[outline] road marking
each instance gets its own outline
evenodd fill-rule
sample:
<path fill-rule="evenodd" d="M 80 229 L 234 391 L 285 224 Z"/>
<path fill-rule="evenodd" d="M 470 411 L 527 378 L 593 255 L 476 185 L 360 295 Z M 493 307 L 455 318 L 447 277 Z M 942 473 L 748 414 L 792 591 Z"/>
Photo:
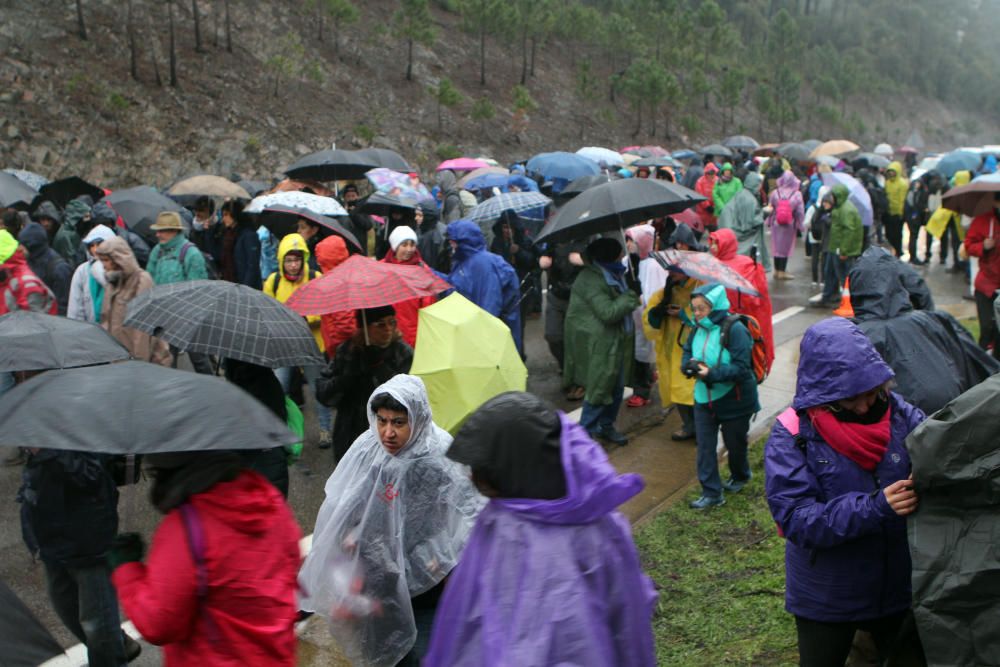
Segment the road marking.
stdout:
<path fill-rule="evenodd" d="M 802 306 L 794 306 L 785 309 L 774 315 L 772 319 L 772 324 L 776 325 L 783 321 L 792 317 L 804 311 L 806 309 Z"/>

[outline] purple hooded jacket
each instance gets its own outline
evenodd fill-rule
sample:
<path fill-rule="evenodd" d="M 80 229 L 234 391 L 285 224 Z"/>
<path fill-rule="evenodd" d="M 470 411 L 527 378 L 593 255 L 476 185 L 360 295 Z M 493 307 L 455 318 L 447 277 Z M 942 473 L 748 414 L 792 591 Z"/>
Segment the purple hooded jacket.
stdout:
<path fill-rule="evenodd" d="M 617 475 L 602 449 L 561 412 L 561 455 L 568 494 L 559 500 L 492 499 L 480 515 L 458 565 L 452 572 L 437 611 L 429 650 L 422 664 L 426 667 L 474 666 L 478 667 L 571 665 L 588 666 L 651 667 L 655 662 L 651 620 L 657 593 L 642 571 L 627 521 L 615 509 L 642 490 L 644 484 L 638 474 Z"/>
<path fill-rule="evenodd" d="M 910 474 L 910 461 L 904 445 L 905 437 L 925 419 L 923 412 L 891 393 L 890 443 L 883 459 L 873 472 L 868 472 L 824 442 L 806 416 L 805 410 L 868 391 L 893 378 L 893 373 L 861 331 L 847 319 L 832 318 L 810 327 L 802 339 L 794 405 L 799 417 L 799 441 L 777 421 L 765 449 L 766 492 L 771 513 L 786 538 L 786 609 L 792 614 L 816 621 L 841 622 L 875 619 L 908 609 L 911 601 L 910 564 L 905 519 L 894 514 L 881 490 Z"/>

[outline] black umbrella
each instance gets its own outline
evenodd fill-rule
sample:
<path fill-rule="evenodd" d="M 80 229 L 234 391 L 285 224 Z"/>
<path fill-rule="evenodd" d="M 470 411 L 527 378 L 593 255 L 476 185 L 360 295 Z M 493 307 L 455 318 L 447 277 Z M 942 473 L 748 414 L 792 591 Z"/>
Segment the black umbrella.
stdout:
<path fill-rule="evenodd" d="M 45 370 L 73 368 L 121 361 L 131 358 L 128 350 L 98 325 L 86 322 L 27 311 L 16 311 L 0 317 L 0 372 Z"/>
<path fill-rule="evenodd" d="M 579 239 L 602 232 L 623 229 L 650 219 L 678 213 L 706 199 L 694 191 L 672 182 L 658 180 L 633 178 L 614 181 L 588 189 L 566 204 L 542 230 L 536 240 L 553 242 Z"/>
<path fill-rule="evenodd" d="M 629 166 L 634 167 L 649 167 L 656 168 L 663 167 L 680 168 L 684 165 L 674 158 L 668 155 L 663 156 L 647 157 L 634 162 Z"/>
<path fill-rule="evenodd" d="M 371 155 L 365 155 L 360 151 L 356 151 L 333 149 L 328 149 L 307 155 L 297 161 L 286 170 L 285 174 L 291 178 L 324 181 L 362 179 L 367 171 L 380 166 Z"/>
<path fill-rule="evenodd" d="M 744 135 L 732 135 L 722 140 L 721 144 L 726 147 L 739 150 L 743 150 L 749 152 L 756 150 L 760 145 L 756 140 L 751 137 Z"/>
<path fill-rule="evenodd" d="M 803 144 L 799 143 L 785 143 L 778 146 L 775 150 L 776 153 L 790 160 L 799 161 L 803 161 L 808 160 L 812 150 Z"/>
<path fill-rule="evenodd" d="M 356 151 L 361 155 L 377 162 L 377 166 L 390 169 L 395 171 L 406 172 L 414 171 L 413 169 L 401 155 L 393 150 L 381 148 L 369 148 Z"/>
<path fill-rule="evenodd" d="M 26 205 L 31 203 L 38 194 L 34 189 L 15 176 L 6 172 L 0 172 L 0 206 L 9 207 L 19 203 Z"/>
<path fill-rule="evenodd" d="M 381 192 L 375 192 L 367 198 L 365 202 L 359 206 L 358 210 L 363 213 L 374 215 L 387 216 L 393 211 L 412 211 L 419 207 L 417 202 L 408 198 Z"/>
<path fill-rule="evenodd" d="M 0 665 L 7 667 L 36 667 L 57 656 L 64 655 L 62 647 L 40 621 L 33 615 L 29 609 L 5 583 L 0 580 L 0 636 L 4 637 L 0 645 Z"/>
<path fill-rule="evenodd" d="M 161 285 L 141 294 L 130 303 L 124 324 L 157 337 L 181 350 L 232 358 L 270 368 L 305 365 L 321 365 L 325 362 L 318 349 L 309 327 L 302 317 L 275 299 L 256 289 L 225 281 L 203 280 Z"/>
<path fill-rule="evenodd" d="M 150 186 L 139 186 L 131 188 L 116 190 L 102 199 L 121 217 L 129 229 L 143 237 L 147 242 L 156 243 L 156 235 L 150 228 L 160 212 L 169 211 L 181 214 L 184 210 L 180 205 Z M 182 220 L 187 232 L 190 232 L 190 226 L 182 214 Z"/>
<path fill-rule="evenodd" d="M 272 187 L 269 183 L 257 180 L 241 180 L 236 183 L 249 193 L 252 197 L 256 197 L 261 193 L 268 190 Z"/>
<path fill-rule="evenodd" d="M 22 447 L 28 445 L 54 449 L 113 454 L 147 454 L 182 451 L 268 449 L 300 441 L 274 414 L 246 392 L 218 377 L 173 369 L 142 361 L 128 361 L 121 363 L 45 372 L 17 386 L 5 394 L 0 405 L 0 446 Z M 44 406 L 44 418 L 39 417 L 39 406 Z"/>
<path fill-rule="evenodd" d="M 87 195 L 95 203 L 105 196 L 105 191 L 77 176 L 72 176 L 47 183 L 39 189 L 39 201 L 50 201 L 63 210 L 69 202 L 80 196 Z"/>
<path fill-rule="evenodd" d="M 354 234 L 346 228 L 335 218 L 318 214 L 308 210 L 286 206 L 268 206 L 259 215 L 260 223 L 269 229 L 279 240 L 288 234 L 296 232 L 298 219 L 303 218 L 313 221 L 342 237 L 358 251 L 365 251 L 360 242 Z"/>
<path fill-rule="evenodd" d="M 719 144 L 714 144 L 703 147 L 698 151 L 703 155 L 717 156 L 729 158 L 733 157 L 733 152 L 728 148 Z"/>
<path fill-rule="evenodd" d="M 621 179 L 617 174 L 613 175 L 606 173 L 602 173 L 597 175 L 590 175 L 579 177 L 571 182 L 559 193 L 555 196 L 565 199 L 571 198 L 593 187 Z"/>

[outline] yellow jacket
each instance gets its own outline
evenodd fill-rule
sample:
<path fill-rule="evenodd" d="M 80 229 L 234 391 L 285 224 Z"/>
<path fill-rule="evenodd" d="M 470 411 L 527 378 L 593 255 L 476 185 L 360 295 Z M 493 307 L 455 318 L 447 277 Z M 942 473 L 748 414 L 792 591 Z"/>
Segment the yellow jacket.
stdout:
<path fill-rule="evenodd" d="M 936 238 L 940 239 L 951 220 L 955 220 L 955 226 L 960 240 L 964 240 L 965 230 L 961 223 L 961 215 L 957 212 L 941 206 L 934 213 L 931 217 L 926 226 L 927 232 L 931 234 Z M 959 187 L 968 184 L 971 180 L 971 172 L 963 170 L 956 173 L 953 178 L 952 187 Z"/>
<path fill-rule="evenodd" d="M 905 201 L 909 186 L 904 177 L 904 172 L 902 164 L 897 161 L 891 163 L 886 171 L 894 171 L 896 176 L 892 178 L 886 178 L 885 186 L 885 190 L 888 201 L 888 214 L 895 216 L 902 216 L 904 212 Z"/>
<path fill-rule="evenodd" d="M 285 236 L 280 242 L 277 253 L 278 271 L 270 275 L 264 282 L 263 291 L 280 302 L 285 303 L 298 288 L 308 283 L 312 279 L 323 275 L 318 271 L 314 271 L 309 268 L 310 251 L 304 238 L 296 232 Z M 303 273 L 298 281 L 290 281 L 285 278 L 283 272 L 283 263 L 286 254 L 294 249 L 303 253 Z M 320 328 L 321 316 L 305 316 L 321 353 L 325 348 Z"/>
<path fill-rule="evenodd" d="M 659 330 L 649 326 L 648 314 L 650 309 L 662 302 L 664 290 L 660 289 L 652 295 L 643 314 L 643 328 L 647 338 L 654 343 L 659 377 L 658 382 L 662 406 L 667 406 L 671 404 L 693 405 L 695 380 L 684 376 L 681 372 L 681 362 L 683 347 L 691 330 L 677 317 L 667 317 Z M 686 282 L 673 288 L 671 302 L 684 307 L 690 321 L 694 321 L 690 309 L 691 293 L 699 283 L 689 278 Z"/>

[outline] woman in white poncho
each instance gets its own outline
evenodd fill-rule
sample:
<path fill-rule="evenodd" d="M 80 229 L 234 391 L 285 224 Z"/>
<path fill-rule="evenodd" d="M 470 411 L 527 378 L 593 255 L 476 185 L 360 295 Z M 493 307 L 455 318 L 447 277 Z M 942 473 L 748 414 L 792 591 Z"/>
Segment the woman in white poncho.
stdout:
<path fill-rule="evenodd" d="M 326 498 L 317 518 L 312 549 L 301 570 L 299 578 L 303 597 L 301 608 L 329 618 L 331 633 L 353 664 L 386 667 L 418 663 L 429 639 L 430 627 L 445 578 L 455 566 L 484 500 L 472 485 L 466 468 L 444 457 L 453 438 L 433 423 L 427 393 L 421 378 L 399 374 L 375 390 L 368 402 L 369 430 L 358 437 L 326 483 Z"/>

